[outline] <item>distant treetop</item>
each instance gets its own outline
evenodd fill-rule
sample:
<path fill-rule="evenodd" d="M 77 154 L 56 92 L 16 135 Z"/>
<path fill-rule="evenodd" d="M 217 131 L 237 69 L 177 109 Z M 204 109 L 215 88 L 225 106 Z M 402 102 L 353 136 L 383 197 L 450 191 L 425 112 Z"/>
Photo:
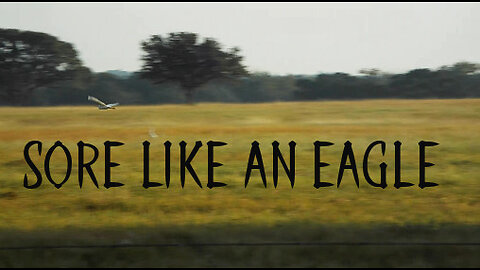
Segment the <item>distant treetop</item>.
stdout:
<path fill-rule="evenodd" d="M 219 43 L 211 38 L 206 38 L 200 41 L 196 33 L 180 32 L 178 33 L 171 33 L 164 37 L 158 35 L 154 35 L 148 40 L 141 43 L 143 51 L 146 53 L 142 59 L 144 63 L 140 72 L 142 77 L 149 79 L 155 83 L 174 82 L 178 83 L 182 88 L 184 92 L 188 103 L 192 103 L 193 95 L 195 89 L 214 79 L 229 79 L 247 75 L 247 71 L 241 63 L 243 57 L 238 54 L 240 50 L 236 48 L 224 51 Z"/>

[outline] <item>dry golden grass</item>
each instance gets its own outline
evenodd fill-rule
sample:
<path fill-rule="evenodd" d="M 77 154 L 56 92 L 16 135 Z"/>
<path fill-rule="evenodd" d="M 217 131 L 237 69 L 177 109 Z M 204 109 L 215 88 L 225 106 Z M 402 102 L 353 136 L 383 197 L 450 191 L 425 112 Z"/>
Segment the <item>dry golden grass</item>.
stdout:
<path fill-rule="evenodd" d="M 93 107 L 0 108 L 0 246 L 33 246 L 164 243 L 219 242 L 358 242 L 377 241 L 478 242 L 480 222 L 480 141 L 480 99 L 459 100 L 393 100 L 248 104 L 213 104 L 149 106 L 123 106 L 111 111 L 100 111 Z M 0 266 L 72 267 L 151 266 L 187 267 L 278 266 L 356 266 L 363 267 L 434 266 L 438 267 L 479 266 L 478 246 L 415 246 L 255 247 L 231 247 L 202 248 L 150 248 L 23 250 L 0 250 Z M 73 170 L 69 180 L 61 189 L 56 189 L 44 178 L 41 188 L 28 190 L 23 187 L 23 177 L 26 172 L 31 182 L 35 179 L 23 156 L 23 148 L 30 139 L 43 141 L 42 156 L 37 156 L 35 146 L 31 150 L 33 160 L 44 176 L 43 163 L 47 150 L 59 139 L 70 149 L 73 160 Z M 360 189 L 355 186 L 351 172 L 347 170 L 340 187 L 314 189 L 313 144 L 316 140 L 332 141 L 335 145 L 321 149 L 321 160 L 332 165 L 322 169 L 322 180 L 335 183 L 344 142 L 352 141 L 360 179 Z M 272 171 L 272 145 L 273 140 L 279 141 L 283 155 L 288 160 L 288 141 L 296 141 L 296 182 L 293 190 L 281 168 L 278 189 L 273 188 Z M 100 157 L 93 167 L 101 188 L 97 190 L 87 175 L 82 189 L 78 187 L 76 143 L 81 140 L 93 144 L 100 150 Z M 164 140 L 172 141 L 172 175 L 170 187 L 142 189 L 143 151 L 142 143 L 145 139 L 151 141 L 150 156 L 151 179 L 164 183 Z M 376 148 L 371 152 L 371 177 L 379 178 L 378 163 L 387 162 L 387 189 L 372 188 L 366 182 L 362 173 L 363 154 L 368 145 L 375 140 L 383 140 L 388 144 L 384 158 Z M 183 140 L 188 142 L 187 153 L 198 140 L 204 144 L 192 163 L 205 187 L 200 189 L 188 174 L 184 190 L 179 185 L 179 143 Z M 244 189 L 244 179 L 250 147 L 254 140 L 259 140 L 267 173 L 268 187 L 264 189 L 258 172 L 254 171 L 248 187 Z M 419 140 L 432 140 L 441 144 L 427 149 L 426 160 L 437 164 L 427 169 L 427 180 L 437 182 L 439 186 L 421 190 L 418 186 L 418 144 Z M 227 187 L 207 189 L 207 151 L 206 142 L 210 140 L 224 141 L 229 144 L 215 149 L 215 160 L 225 165 L 215 169 L 215 180 L 227 183 Z M 120 141 L 126 144 L 112 149 L 112 160 L 121 165 L 112 169 L 112 180 L 124 183 L 124 187 L 104 189 L 104 145 L 105 140 Z M 394 145 L 396 139 L 402 142 L 402 179 L 414 183 L 413 187 L 398 190 L 393 187 Z M 55 151 L 51 166 L 54 178 L 58 180 L 63 178 L 66 166 L 62 151 Z M 152 128 L 159 135 L 156 139 L 148 135 Z M 87 149 L 86 161 L 93 156 Z"/>
<path fill-rule="evenodd" d="M 0 227 L 5 229 L 64 228 L 101 228 L 107 226 L 133 227 L 138 226 L 209 224 L 267 224 L 312 222 L 325 224 L 362 223 L 422 224 L 441 223 L 480 224 L 480 159 L 478 135 L 480 131 L 480 99 L 460 100 L 392 100 L 325 102 L 305 102 L 254 104 L 216 104 L 145 106 L 124 106 L 112 111 L 100 111 L 93 107 L 0 108 Z M 56 140 L 60 140 L 69 148 L 73 158 L 73 169 L 70 180 L 58 191 L 45 178 L 41 187 L 31 191 L 22 187 L 25 172 L 33 182 L 34 176 L 23 158 L 23 148 L 30 139 L 43 141 L 42 157 L 36 156 L 36 146 L 30 151 L 43 175 L 43 160 L 48 149 Z M 348 140 L 352 141 L 360 179 L 360 188 L 356 189 L 351 172 L 346 171 L 340 188 L 333 187 L 317 189 L 313 188 L 313 143 L 317 140 L 332 141 L 335 145 L 322 149 L 322 160 L 332 165 L 322 169 L 322 180 L 335 183 L 344 142 Z M 293 139 L 297 144 L 297 168 L 295 189 L 290 189 L 287 178 L 281 169 L 278 189 L 274 189 L 272 179 L 272 145 L 273 140 L 279 141 L 284 157 L 288 157 L 288 142 Z M 150 141 L 151 179 L 163 183 L 163 141 L 172 141 L 172 182 L 168 191 L 164 186 L 146 190 L 142 188 L 142 143 L 145 139 Z M 368 186 L 363 176 L 361 164 L 367 144 L 380 139 L 387 143 L 386 155 L 383 159 L 378 151 L 372 151 L 371 173 L 374 178 L 378 176 L 378 164 L 384 160 L 388 163 L 388 187 L 384 190 Z M 82 189 L 78 188 L 76 143 L 81 140 L 96 145 L 100 151 L 100 157 L 93 167 L 101 187 L 97 191 L 87 175 Z M 179 144 L 183 139 L 188 143 L 187 152 L 191 150 L 196 141 L 202 141 L 203 145 L 193 163 L 205 188 L 200 189 L 187 172 L 185 188 L 181 190 L 179 176 Z M 260 142 L 267 173 L 268 187 L 264 189 L 258 172 L 253 173 L 248 187 L 244 189 L 244 180 L 250 145 L 255 140 Z M 439 146 L 427 149 L 427 160 L 437 164 L 427 170 L 427 180 L 438 182 L 440 186 L 421 190 L 418 186 L 418 143 L 421 139 L 439 142 Z M 113 149 L 113 161 L 122 164 L 112 169 L 112 180 L 122 182 L 126 186 L 107 190 L 103 187 L 104 171 L 104 145 L 105 140 L 120 141 L 126 144 Z M 227 183 L 227 188 L 206 189 L 207 173 L 207 144 L 209 140 L 225 141 L 228 145 L 215 149 L 215 159 L 225 165 L 215 169 L 215 180 Z M 393 187 L 394 149 L 392 143 L 397 140 L 402 142 L 402 178 L 417 185 L 413 187 L 398 190 Z M 52 166 L 56 179 L 61 179 L 65 170 L 65 161 L 61 151 L 56 151 L 52 159 Z M 152 127 L 159 136 L 155 139 L 148 136 Z M 91 153 L 87 152 L 86 159 L 91 158 Z"/>

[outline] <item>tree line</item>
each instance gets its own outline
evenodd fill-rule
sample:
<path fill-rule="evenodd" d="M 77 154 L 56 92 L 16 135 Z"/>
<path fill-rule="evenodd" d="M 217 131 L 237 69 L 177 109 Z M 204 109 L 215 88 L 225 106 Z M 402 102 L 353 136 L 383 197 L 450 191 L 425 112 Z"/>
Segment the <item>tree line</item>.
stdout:
<path fill-rule="evenodd" d="M 95 73 L 83 65 L 73 45 L 45 33 L 7 29 L 0 29 L 0 105 L 48 106 L 53 105 L 77 105 L 88 104 L 87 95 L 93 95 L 103 100 L 128 104 L 154 104 L 208 102 L 228 102 L 243 103 L 288 101 L 393 98 L 461 98 L 480 97 L 480 65 L 474 63 L 462 62 L 436 69 L 417 69 L 399 74 L 389 74 L 376 69 L 366 69 L 359 71 L 360 75 L 353 75 L 345 73 L 323 73 L 315 76 L 297 75 L 280 76 L 257 72 L 248 72 L 242 63 L 243 59 L 238 48 L 223 49 L 221 44 L 211 38 L 200 39 L 197 34 L 185 32 L 171 33 L 164 36 L 154 35 L 139 44 L 144 52 L 142 68 L 136 72 L 115 71 Z"/>

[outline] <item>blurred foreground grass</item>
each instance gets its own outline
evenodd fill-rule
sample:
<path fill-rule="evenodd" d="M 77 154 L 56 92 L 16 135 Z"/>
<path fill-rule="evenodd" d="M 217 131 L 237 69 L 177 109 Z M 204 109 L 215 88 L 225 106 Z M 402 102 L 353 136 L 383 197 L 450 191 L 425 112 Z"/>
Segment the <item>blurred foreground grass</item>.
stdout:
<path fill-rule="evenodd" d="M 118 243 L 127 233 L 134 243 L 150 240 L 201 241 L 206 237 L 212 241 L 266 241 L 299 240 L 364 241 L 431 238 L 440 241 L 479 241 L 480 211 L 480 140 L 480 99 L 459 100 L 393 100 L 248 104 L 215 104 L 148 106 L 126 106 L 110 111 L 100 111 L 94 107 L 0 108 L 0 237 L 3 246 L 15 246 L 58 243 Z M 37 265 L 149 265 L 171 266 L 184 265 L 308 266 L 385 265 L 428 266 L 442 258 L 441 265 L 457 266 L 451 262 L 459 261 L 468 266 L 479 266 L 478 247 L 420 247 L 363 248 L 346 247 L 314 248 L 276 247 L 254 248 L 239 248 L 167 249 L 83 251 L 73 250 L 52 250 L 35 253 L 28 251 L 0 251 L 0 264 L 13 266 L 29 264 L 20 257 L 28 255 Z M 37 156 L 36 147 L 31 148 L 31 156 L 43 174 L 43 161 L 49 148 L 58 140 L 69 148 L 73 159 L 73 171 L 67 183 L 58 191 L 44 178 L 42 187 L 32 190 L 23 189 L 23 176 L 26 172 L 31 182 L 36 179 L 23 158 L 23 148 L 29 140 L 39 140 L 43 142 L 42 157 Z M 336 144 L 321 149 L 321 160 L 332 165 L 322 168 L 322 181 L 335 183 L 344 143 L 347 139 L 352 142 L 360 179 L 360 189 L 355 186 L 350 170 L 346 170 L 340 187 L 314 189 L 313 144 L 315 140 L 330 141 Z M 292 190 L 280 164 L 279 185 L 275 190 L 272 179 L 272 144 L 274 140 L 278 141 L 284 157 L 288 161 L 288 141 L 296 141 L 296 183 Z M 78 187 L 77 167 L 77 144 L 80 140 L 93 144 L 101 151 L 98 161 L 92 166 L 101 188 L 97 190 L 86 173 L 82 190 Z M 150 178 L 164 184 L 164 141 L 172 142 L 172 171 L 170 187 L 142 188 L 143 166 L 143 145 L 144 140 L 150 141 Z M 386 156 L 382 157 L 378 147 L 371 152 L 371 178 L 379 179 L 378 163 L 387 162 L 387 188 L 383 190 L 369 186 L 364 179 L 361 167 L 364 151 L 375 139 L 387 142 Z M 183 140 L 187 142 L 187 156 L 197 140 L 204 143 L 192 163 L 204 188 L 199 188 L 188 173 L 184 190 L 179 185 L 179 144 Z M 244 189 L 244 178 L 251 144 L 255 139 L 260 143 L 267 174 L 268 187 L 264 188 L 258 171 L 253 171 L 248 187 Z M 418 188 L 418 144 L 419 140 L 432 140 L 441 144 L 427 149 L 426 160 L 436 165 L 426 169 L 427 180 L 439 183 L 437 187 L 422 189 Z M 121 165 L 112 169 L 112 179 L 126 185 L 118 188 L 104 189 L 104 145 L 105 140 L 120 141 L 126 145 L 112 148 L 112 160 Z M 226 187 L 207 189 L 207 145 L 208 140 L 222 141 L 229 144 L 215 149 L 215 161 L 225 164 L 215 169 L 215 180 L 226 183 Z M 414 183 L 413 187 L 398 190 L 393 187 L 394 145 L 395 140 L 402 141 L 402 180 Z M 62 151 L 58 148 L 51 159 L 54 179 L 63 180 L 66 166 Z M 112 263 L 106 264 L 91 257 L 100 252 L 108 252 Z M 408 231 L 409 226 L 419 227 L 421 233 Z M 87 148 L 85 159 L 90 161 L 92 154 Z M 398 256 L 391 261 L 380 259 L 386 256 Z M 159 136 L 154 138 L 148 134 L 152 129 Z M 400 254 L 416 254 L 414 258 L 396 255 Z"/>

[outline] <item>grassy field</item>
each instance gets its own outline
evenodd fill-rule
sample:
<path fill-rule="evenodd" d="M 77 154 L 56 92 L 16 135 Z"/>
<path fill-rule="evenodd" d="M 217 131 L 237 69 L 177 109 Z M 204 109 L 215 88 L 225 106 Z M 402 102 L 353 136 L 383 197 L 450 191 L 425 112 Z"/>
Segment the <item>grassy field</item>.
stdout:
<path fill-rule="evenodd" d="M 248 104 L 215 104 L 144 106 L 125 106 L 109 111 L 100 111 L 94 107 L 0 108 L 0 246 L 131 243 L 319 241 L 480 241 L 480 104 L 480 99 L 459 100 L 393 100 Z M 33 250 L 0 250 L 0 265 L 9 266 L 276 266 L 480 266 L 479 247 L 408 247 L 271 247 L 149 248 Z M 346 170 L 340 187 L 314 188 L 314 144 L 316 140 L 334 142 L 333 146 L 321 148 L 321 160 L 332 165 L 321 169 L 322 181 L 336 183 L 344 143 L 348 140 L 352 143 L 360 179 L 360 188 L 356 187 L 351 171 Z M 46 152 L 58 139 L 66 146 L 72 154 L 73 169 L 69 181 L 58 190 L 46 180 L 43 165 Z M 278 188 L 273 188 L 272 171 L 272 143 L 277 140 L 284 157 L 288 162 L 288 141 L 296 141 L 296 181 L 293 190 L 281 166 Z M 79 189 L 77 173 L 77 144 L 80 140 L 95 145 L 101 154 L 92 167 L 101 187 L 97 189 L 86 173 L 83 188 Z M 143 189 L 143 145 L 144 140 L 150 141 L 150 178 L 164 184 L 164 141 L 171 141 L 171 185 L 167 190 L 165 186 Z M 387 189 L 375 188 L 368 185 L 361 170 L 365 148 L 376 139 L 387 142 L 385 157 L 377 147 L 371 152 L 370 173 L 375 180 L 379 177 L 378 164 L 385 161 L 387 165 Z M 197 186 L 187 171 L 185 189 L 180 186 L 179 162 L 181 141 L 187 142 L 187 156 L 197 140 L 204 143 L 192 163 L 203 185 L 203 189 Z M 43 174 L 43 184 L 32 191 L 22 187 L 25 172 L 33 184 L 35 177 L 23 158 L 23 148 L 29 140 L 40 140 L 43 144 L 41 157 L 34 146 L 31 150 L 32 159 Z M 267 188 L 264 188 L 258 171 L 253 171 L 248 187 L 243 186 L 251 142 L 259 141 L 267 174 Z M 438 183 L 437 187 L 419 189 L 418 184 L 419 143 L 422 139 L 438 142 L 438 146 L 426 148 L 426 160 L 436 165 L 426 169 L 427 180 Z M 211 140 L 222 141 L 229 144 L 215 149 L 215 161 L 225 164 L 215 169 L 215 180 L 229 184 L 225 187 L 207 189 L 207 144 Z M 121 165 L 112 169 L 112 180 L 124 183 L 123 187 L 104 189 L 104 144 L 107 140 L 124 142 L 122 146 L 112 148 L 112 160 Z M 402 180 L 415 183 L 411 188 L 394 189 L 394 143 L 397 139 L 402 142 Z M 64 178 L 66 166 L 64 154 L 57 148 L 51 159 L 52 176 L 58 181 Z M 153 129 L 159 137 L 151 138 L 148 132 Z M 85 159 L 90 160 L 93 155 L 87 148 Z"/>

